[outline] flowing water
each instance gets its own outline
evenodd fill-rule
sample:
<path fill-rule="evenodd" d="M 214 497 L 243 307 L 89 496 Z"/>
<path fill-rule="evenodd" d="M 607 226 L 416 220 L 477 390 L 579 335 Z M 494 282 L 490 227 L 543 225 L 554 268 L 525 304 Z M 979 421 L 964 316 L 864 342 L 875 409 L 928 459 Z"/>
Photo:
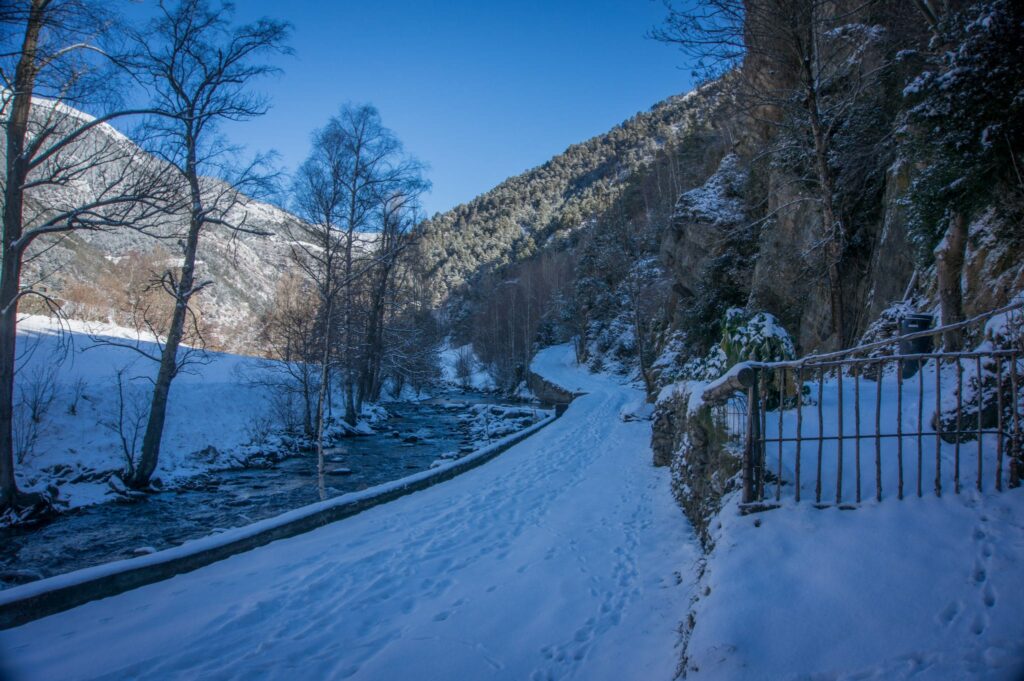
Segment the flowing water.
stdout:
<path fill-rule="evenodd" d="M 315 454 L 301 454 L 284 460 L 272 468 L 233 470 L 207 473 L 177 488 L 132 501 L 106 503 L 72 510 L 39 527 L 0 528 L 0 588 L 170 547 L 225 529 L 246 525 L 321 500 Z M 326 458 L 326 495 L 331 498 L 424 471 L 443 453 L 469 451 L 473 447 L 467 424 L 458 418 L 470 403 L 499 403 L 488 396 L 458 393 L 434 401 L 388 404 L 389 418 L 375 435 L 347 438 L 328 451 Z"/>

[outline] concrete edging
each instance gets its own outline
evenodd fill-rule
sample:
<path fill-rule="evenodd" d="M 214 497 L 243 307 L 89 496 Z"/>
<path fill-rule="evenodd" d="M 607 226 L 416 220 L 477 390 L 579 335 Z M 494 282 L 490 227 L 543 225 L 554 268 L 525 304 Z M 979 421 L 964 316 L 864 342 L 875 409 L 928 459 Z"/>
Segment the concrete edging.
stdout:
<path fill-rule="evenodd" d="M 273 542 L 302 534 L 456 477 L 494 459 L 500 454 L 531 436 L 557 419 L 556 414 L 450 464 L 368 489 L 290 511 L 272 518 L 148 555 L 87 568 L 30 583 L 0 592 L 0 630 L 14 627 L 100 599 L 173 577 Z"/>

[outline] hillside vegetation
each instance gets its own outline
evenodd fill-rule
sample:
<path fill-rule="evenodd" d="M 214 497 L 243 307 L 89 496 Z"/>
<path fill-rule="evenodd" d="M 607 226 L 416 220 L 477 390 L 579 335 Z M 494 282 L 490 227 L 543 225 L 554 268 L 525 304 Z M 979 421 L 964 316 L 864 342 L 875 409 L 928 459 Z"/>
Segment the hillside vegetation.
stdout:
<path fill-rule="evenodd" d="M 946 323 L 1005 304 L 1024 287 L 1024 269 L 1016 254 L 1024 241 L 1021 105 L 1024 82 L 1020 8 L 1009 2 L 952 3 L 933 23 L 910 4 L 834 2 L 807 19 L 779 0 L 760 3 L 734 31 L 751 39 L 749 50 L 732 55 L 731 69 L 690 95 L 674 98 L 455 209 L 423 224 L 421 275 L 443 307 L 458 339 L 471 342 L 507 388 L 522 380 L 529 357 L 538 346 L 575 339 L 579 359 L 596 368 L 610 366 L 643 380 L 651 396 L 672 380 L 722 369 L 718 354 L 729 317 L 735 330 L 756 313 L 770 313 L 800 352 L 849 346 L 867 332 L 894 331 L 905 310 L 933 311 Z M 821 55 L 810 81 L 786 50 L 787 31 L 802 26 L 818 38 Z M 691 38 L 669 22 L 661 38 L 685 46 Z"/>

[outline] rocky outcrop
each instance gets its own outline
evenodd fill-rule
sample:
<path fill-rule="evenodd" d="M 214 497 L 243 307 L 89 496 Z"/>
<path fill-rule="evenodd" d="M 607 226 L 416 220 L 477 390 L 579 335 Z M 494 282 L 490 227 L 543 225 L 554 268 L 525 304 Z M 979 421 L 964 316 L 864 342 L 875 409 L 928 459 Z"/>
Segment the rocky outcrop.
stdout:
<path fill-rule="evenodd" d="M 967 316 L 973 316 L 1008 304 L 1013 296 L 1024 289 L 1024 260 L 1016 243 L 1008 234 L 1014 227 L 1005 223 L 995 208 L 991 208 L 969 225 L 967 249 L 963 272 L 963 301 L 964 311 Z"/>
<path fill-rule="evenodd" d="M 665 267 L 673 273 L 675 292 L 685 299 L 697 295 L 709 262 L 720 255 L 721 247 L 730 240 L 730 232 L 746 220 L 743 186 L 747 178 L 741 160 L 736 154 L 728 154 L 721 158 L 718 168 L 703 185 L 682 194 L 677 203 L 672 223 L 666 232 L 662 245 L 662 257 Z"/>

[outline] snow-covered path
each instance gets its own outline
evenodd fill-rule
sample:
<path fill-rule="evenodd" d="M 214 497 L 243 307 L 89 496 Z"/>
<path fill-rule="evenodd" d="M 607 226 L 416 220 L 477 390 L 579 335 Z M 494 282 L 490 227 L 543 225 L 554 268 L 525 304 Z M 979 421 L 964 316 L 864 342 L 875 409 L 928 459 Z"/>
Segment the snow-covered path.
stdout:
<path fill-rule="evenodd" d="M 560 420 L 490 463 L 456 479 L 307 534 L 275 543 L 190 573 L 0 633 L 1 670 L 16 679 L 146 678 L 577 679 L 671 679 L 678 662 L 678 628 L 691 596 L 691 567 L 700 554 L 688 525 L 671 497 L 667 471 L 650 467 L 649 423 L 621 421 L 619 410 L 642 399 L 640 392 L 569 367 L 565 347 L 542 354 L 535 368 L 566 387 L 588 389 Z"/>

